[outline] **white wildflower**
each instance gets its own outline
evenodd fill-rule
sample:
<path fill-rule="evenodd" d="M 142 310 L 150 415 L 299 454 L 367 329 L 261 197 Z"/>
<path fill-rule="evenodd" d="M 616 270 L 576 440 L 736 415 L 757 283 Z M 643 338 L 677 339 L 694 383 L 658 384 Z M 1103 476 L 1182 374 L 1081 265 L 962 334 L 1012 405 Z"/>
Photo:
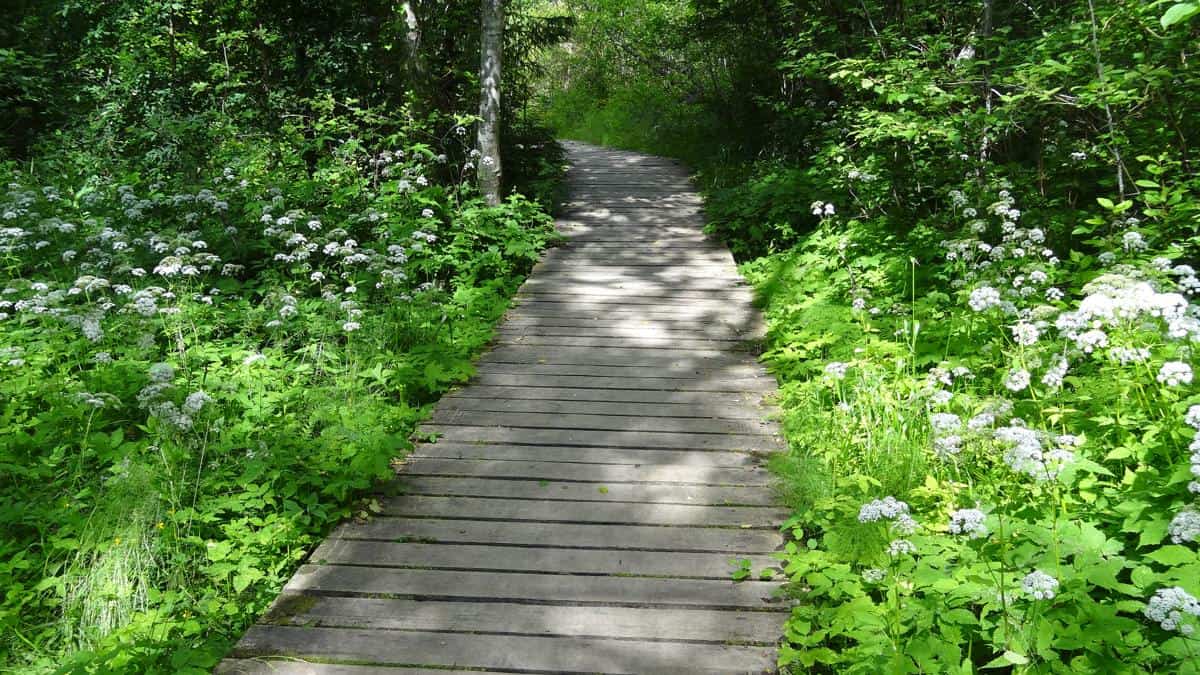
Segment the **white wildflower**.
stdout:
<path fill-rule="evenodd" d="M 971 539 L 981 538 L 988 536 L 988 530 L 985 524 L 986 516 L 983 512 L 977 509 L 959 509 L 951 514 L 948 528 L 950 533 L 964 535 Z"/>
<path fill-rule="evenodd" d="M 1155 595 L 1151 597 L 1144 611 L 1146 617 L 1156 622 L 1165 630 L 1179 632 L 1186 635 L 1191 635 L 1195 629 L 1193 623 L 1185 623 L 1185 616 L 1200 617 L 1200 601 L 1180 587 L 1171 587 L 1156 591 Z"/>
<path fill-rule="evenodd" d="M 150 365 L 149 373 L 150 380 L 155 383 L 163 384 L 171 382 L 174 379 L 175 373 L 174 367 L 168 363 L 161 362 Z"/>
<path fill-rule="evenodd" d="M 1049 600 L 1054 598 L 1059 585 L 1058 580 L 1042 571 L 1038 570 L 1034 570 L 1025 576 L 1022 581 L 1022 588 L 1025 593 L 1036 600 Z"/>
<path fill-rule="evenodd" d="M 1027 388 L 1031 381 L 1031 375 L 1027 370 L 1021 369 L 1013 369 L 1008 372 L 1004 380 L 1004 386 L 1011 391 L 1018 392 Z"/>
<path fill-rule="evenodd" d="M 893 520 L 900 515 L 909 513 L 909 507 L 905 502 L 897 500 L 892 496 L 887 496 L 882 499 L 876 499 L 862 506 L 857 519 L 861 522 L 877 522 L 881 520 Z"/>
<path fill-rule="evenodd" d="M 1168 526 L 1168 532 L 1173 542 L 1178 544 L 1194 542 L 1200 536 L 1200 512 L 1189 509 L 1178 512 Z"/>
<path fill-rule="evenodd" d="M 1056 361 L 1044 374 L 1041 381 L 1043 385 L 1050 389 L 1057 389 L 1062 387 L 1064 380 L 1069 368 L 1069 364 L 1065 358 L 1059 357 Z"/>
<path fill-rule="evenodd" d="M 958 415 L 951 413 L 939 413 L 931 414 L 930 419 L 931 425 L 936 433 L 948 433 L 958 431 L 962 426 L 962 420 Z"/>
<path fill-rule="evenodd" d="M 982 312 L 1001 304 L 1001 297 L 999 293 L 996 289 L 989 286 L 984 286 L 976 289 L 971 292 L 968 303 L 971 309 L 977 312 Z"/>
<path fill-rule="evenodd" d="M 878 568 L 868 568 L 862 571 L 862 578 L 868 583 L 875 584 L 879 583 L 885 579 L 887 574 L 885 570 Z"/>
<path fill-rule="evenodd" d="M 1191 367 L 1186 363 L 1178 361 L 1170 361 L 1163 364 L 1157 376 L 1157 381 L 1167 386 L 1173 387 L 1189 384 L 1193 381 L 1193 373 Z"/>
<path fill-rule="evenodd" d="M 1014 341 L 1019 345 L 1024 346 L 1032 346 L 1037 342 L 1040 336 L 1040 331 L 1034 324 L 1022 321 L 1011 327 Z"/>
<path fill-rule="evenodd" d="M 201 390 L 192 393 L 187 396 L 183 405 L 183 409 L 188 412 L 194 414 L 199 412 L 207 404 L 213 401 L 212 396 Z"/>
<path fill-rule="evenodd" d="M 1191 405 L 1185 415 L 1184 420 L 1186 424 L 1196 430 L 1200 431 L 1200 405 Z"/>
<path fill-rule="evenodd" d="M 825 375 L 830 377 L 835 380 L 841 380 L 845 378 L 849 364 L 842 362 L 831 362 L 825 366 L 824 371 Z"/>

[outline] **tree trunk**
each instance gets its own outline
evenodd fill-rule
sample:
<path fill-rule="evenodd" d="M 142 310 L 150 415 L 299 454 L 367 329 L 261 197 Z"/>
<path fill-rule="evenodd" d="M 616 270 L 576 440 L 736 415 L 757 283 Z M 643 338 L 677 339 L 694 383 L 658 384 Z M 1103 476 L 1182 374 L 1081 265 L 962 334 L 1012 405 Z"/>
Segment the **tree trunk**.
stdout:
<path fill-rule="evenodd" d="M 984 122 L 983 134 L 980 145 L 979 157 L 981 165 L 980 176 L 982 177 L 982 165 L 988 160 L 990 151 L 990 139 L 988 133 L 988 126 L 993 108 L 993 98 L 990 67 L 990 63 L 983 69 L 983 95 L 984 107 L 987 117 Z M 991 59 L 991 54 L 987 51 L 993 31 L 993 0 L 983 0 L 983 15 L 979 33 L 980 42 L 979 55 L 985 59 Z"/>
<path fill-rule="evenodd" d="M 405 36 L 407 57 L 407 64 L 409 72 L 409 83 L 417 93 L 418 101 L 423 101 L 428 93 L 428 88 L 427 70 L 421 48 L 421 35 L 420 24 L 412 2 L 402 2 L 401 8 L 406 29 Z"/>
<path fill-rule="evenodd" d="M 499 131 L 501 62 L 504 18 L 502 0 L 481 0 L 481 15 L 480 116 L 477 139 L 480 154 L 478 165 L 479 188 L 487 203 L 494 206 L 500 203 L 501 180 L 500 135 Z"/>
<path fill-rule="evenodd" d="M 1105 91 L 1104 111 L 1105 115 L 1110 148 L 1113 155 L 1116 171 L 1116 182 L 1120 201 L 1124 201 L 1126 193 L 1125 178 L 1126 170 L 1116 134 L 1116 126 L 1113 112 L 1108 100 L 1109 92 Z M 1093 0 L 1088 0 L 1088 5 L 1091 28 L 1091 40 L 1096 63 L 1097 76 L 1102 85 L 1107 84 L 1106 74 L 1102 58 L 1098 36 L 1098 24 Z"/>

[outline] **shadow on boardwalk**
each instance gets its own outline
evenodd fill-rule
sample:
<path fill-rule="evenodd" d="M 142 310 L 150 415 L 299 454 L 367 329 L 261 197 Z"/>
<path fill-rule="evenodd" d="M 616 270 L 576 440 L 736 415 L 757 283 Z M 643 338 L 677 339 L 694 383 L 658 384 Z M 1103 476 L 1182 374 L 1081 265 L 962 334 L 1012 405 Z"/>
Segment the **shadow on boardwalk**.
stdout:
<path fill-rule="evenodd" d="M 770 565 L 785 513 L 774 505 L 760 456 L 783 447 L 766 399 L 776 386 L 752 355 L 762 326 L 728 252 L 703 235 L 700 203 L 683 170 L 669 160 L 571 143 L 571 198 L 558 225 L 568 244 L 547 254 L 526 283 L 471 384 L 443 398 L 425 431 L 438 434 L 438 442 L 419 445 L 397 478 L 397 496 L 383 500 L 383 513 L 369 521 L 344 523 L 311 555 L 266 616 L 253 626 L 217 672 L 351 675 L 474 672 L 686 673 L 771 671 L 787 606 L 776 599 L 777 582 L 731 580 L 731 560 L 750 559 L 756 569 Z"/>

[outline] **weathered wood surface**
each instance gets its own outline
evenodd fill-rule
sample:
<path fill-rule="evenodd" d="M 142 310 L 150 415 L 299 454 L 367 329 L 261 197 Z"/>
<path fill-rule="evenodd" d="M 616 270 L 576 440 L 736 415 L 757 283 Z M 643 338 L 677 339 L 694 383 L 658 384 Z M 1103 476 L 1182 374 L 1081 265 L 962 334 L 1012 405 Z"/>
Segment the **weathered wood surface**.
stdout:
<path fill-rule="evenodd" d="M 522 289 L 470 384 L 446 396 L 422 431 L 439 439 L 418 445 L 370 520 L 344 523 L 310 555 L 266 616 L 244 636 L 218 673 L 279 673 L 283 675 L 423 675 L 464 672 L 619 673 L 744 673 L 773 671 L 777 635 L 789 609 L 772 581 L 730 579 L 738 560 L 749 560 L 756 570 L 772 566 L 786 512 L 774 504 L 763 457 L 783 446 L 770 402 L 776 383 L 754 359 L 763 324 L 728 252 L 704 233 L 701 206 L 684 170 L 670 160 L 570 143 L 570 197 L 557 224 L 567 243 L 544 257 Z"/>

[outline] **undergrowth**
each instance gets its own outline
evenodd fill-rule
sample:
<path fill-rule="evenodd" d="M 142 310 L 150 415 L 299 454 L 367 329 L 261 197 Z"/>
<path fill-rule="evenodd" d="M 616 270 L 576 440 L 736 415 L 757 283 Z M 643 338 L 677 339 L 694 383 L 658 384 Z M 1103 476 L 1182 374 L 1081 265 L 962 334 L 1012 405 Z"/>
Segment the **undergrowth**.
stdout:
<path fill-rule="evenodd" d="M 0 548 L 2 666 L 25 672 L 206 672 L 274 597 L 307 552 L 340 519 L 378 507 L 366 494 L 411 447 L 409 435 L 439 394 L 472 374 L 471 359 L 488 340 L 512 293 L 553 235 L 546 209 L 517 194 L 491 209 L 474 196 L 469 153 L 456 126 L 447 126 L 444 147 L 427 142 L 431 131 L 402 120 L 379 126 L 363 112 L 326 118 L 327 131 L 354 139 L 318 156 L 314 173 L 271 137 L 224 147 L 220 165 L 198 182 L 166 173 L 151 176 L 68 161 L 4 167 L 0 238 Z M 511 161 L 551 200 L 561 173 L 561 149 L 531 136 L 527 162 Z"/>
<path fill-rule="evenodd" d="M 1193 156 L 1200 87 L 1194 64 L 1196 3 L 1128 3 L 1086 0 L 1051 3 L 726 2 L 609 0 L 581 13 L 579 40 L 550 63 L 571 79 L 546 94 L 545 108 L 563 133 L 686 159 L 705 190 L 710 231 L 728 243 L 757 292 L 769 326 L 763 359 L 780 380 L 779 406 L 790 451 L 772 458 L 782 499 L 795 513 L 784 529 L 793 537 L 779 557 L 795 604 L 781 644 L 780 665 L 785 672 L 1195 673 L 1200 670 L 1200 398 L 1193 373 L 1200 334 L 1200 305 L 1196 305 L 1200 185 Z"/>

